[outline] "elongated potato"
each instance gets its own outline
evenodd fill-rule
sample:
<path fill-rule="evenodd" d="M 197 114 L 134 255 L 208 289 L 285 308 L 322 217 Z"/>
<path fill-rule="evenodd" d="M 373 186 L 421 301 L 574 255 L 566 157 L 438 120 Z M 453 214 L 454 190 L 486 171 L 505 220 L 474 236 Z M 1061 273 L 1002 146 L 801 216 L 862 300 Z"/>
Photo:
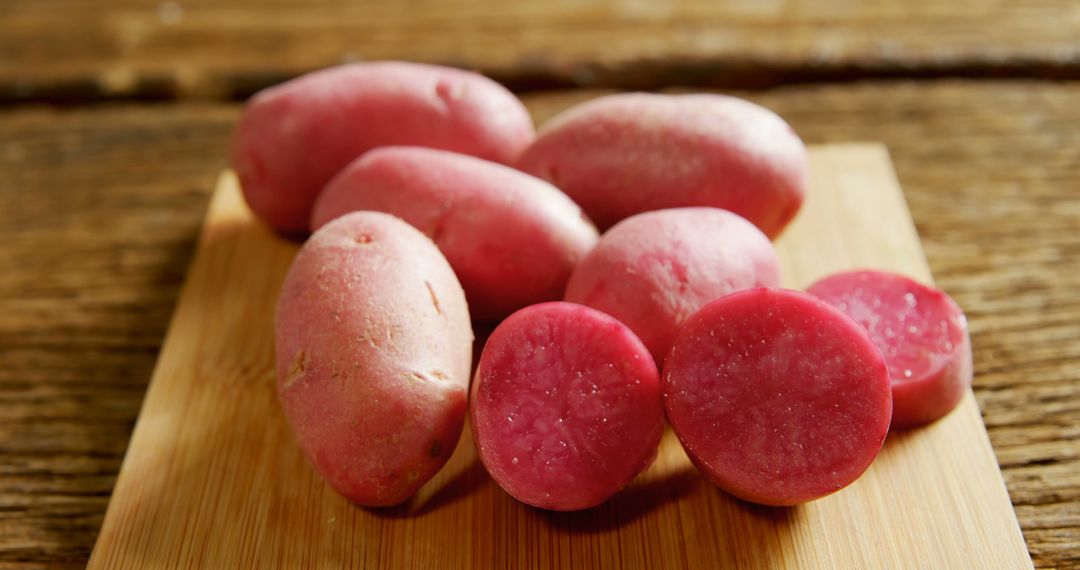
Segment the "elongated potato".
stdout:
<path fill-rule="evenodd" d="M 449 265 L 429 240 L 405 222 L 384 213 L 360 212 L 344 216 L 315 233 L 299 252 L 285 280 L 276 312 L 276 367 L 279 398 L 302 450 L 318 473 L 337 491 L 355 503 L 370 506 L 392 505 L 404 501 L 436 473 L 449 458 L 459 438 L 464 421 L 473 339 L 464 295 Z"/>
<path fill-rule="evenodd" d="M 517 163 L 520 169 L 552 182 L 575 200 L 602 230 L 627 217 L 644 211 L 689 206 L 710 206 L 730 210 L 750 220 L 771 238 L 776 237 L 801 207 L 808 180 L 808 163 L 804 145 L 788 124 L 769 110 L 737 98 L 711 94 L 663 95 L 637 93 L 606 96 L 571 109 L 547 123 Z"/>
<path fill-rule="evenodd" d="M 565 300 L 586 305 L 612 315 L 630 327 L 650 350 L 658 365 L 662 365 L 680 324 L 708 302 L 735 291 L 760 286 L 780 286 L 780 267 L 774 248 L 766 236 L 745 219 L 725 210 L 700 207 L 662 210 L 639 214 L 623 220 L 603 235 L 598 244 L 576 268 L 567 285 Z"/>
<path fill-rule="evenodd" d="M 235 133 L 232 145 L 232 164 L 241 181 L 245 197 L 253 212 L 277 231 L 288 234 L 306 233 L 313 203 L 325 184 L 354 158 L 375 147 L 390 145 L 417 145 L 451 150 L 503 163 L 510 163 L 535 136 L 530 116 L 520 102 L 502 86 L 478 74 L 445 67 L 397 62 L 376 62 L 342 66 L 314 72 L 256 94 L 249 103 Z"/>
<path fill-rule="evenodd" d="M 374 150 L 357 159 L 331 181 L 315 205 L 312 224 L 313 230 L 351 210 L 378 210 L 401 217 L 433 239 L 455 271 L 465 291 L 473 318 L 494 321 L 530 304 L 560 299 L 572 270 L 599 239 L 596 230 L 569 198 L 546 182 L 505 166 L 457 153 L 417 147 L 386 147 Z"/>

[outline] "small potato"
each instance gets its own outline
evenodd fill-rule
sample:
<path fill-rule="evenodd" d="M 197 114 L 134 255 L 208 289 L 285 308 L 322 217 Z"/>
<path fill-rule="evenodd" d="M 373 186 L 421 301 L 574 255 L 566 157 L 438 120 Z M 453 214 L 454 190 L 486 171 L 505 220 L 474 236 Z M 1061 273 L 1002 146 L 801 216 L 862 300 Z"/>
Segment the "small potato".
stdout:
<path fill-rule="evenodd" d="M 518 168 L 549 181 L 571 196 L 602 230 L 631 215 L 652 210 L 689 206 L 710 206 L 730 210 L 750 220 L 770 238 L 775 238 L 800 209 L 808 181 L 808 163 L 805 146 L 785 121 L 767 109 L 737 98 L 705 94 L 683 95 L 621 94 L 601 98 L 568 110 L 548 123 L 518 161 Z"/>
<path fill-rule="evenodd" d="M 303 452 L 319 474 L 339 493 L 359 505 L 378 506 L 398 504 L 411 496 L 445 464 L 457 444 L 465 417 L 473 338 L 464 295 L 448 263 L 429 240 L 405 222 L 384 213 L 360 212 L 341 217 L 314 234 L 297 255 L 284 283 L 278 303 L 276 325 L 276 364 L 278 396 Z"/>
<path fill-rule="evenodd" d="M 707 304 L 681 327 L 663 369 L 663 385 L 666 416 L 692 462 L 718 487 L 744 500 L 767 505 L 786 506 L 809 502 L 840 490 L 862 475 L 878 454 L 889 430 L 892 402 L 885 360 L 865 330 L 838 310 L 809 294 L 781 289 L 757 288 L 731 294 Z"/>
<path fill-rule="evenodd" d="M 560 299 L 572 270 L 599 239 L 596 230 L 569 198 L 546 182 L 504 166 L 457 153 L 416 147 L 383 147 L 363 155 L 334 178 L 317 201 L 311 226 L 314 230 L 343 214 L 355 210 L 376 210 L 399 216 L 433 239 L 455 271 L 465 291 L 473 318 L 494 321 L 530 304 Z"/>
<path fill-rule="evenodd" d="M 890 375 L 894 405 L 891 428 L 909 428 L 929 423 L 944 416 L 957 406 L 970 389 L 973 378 L 972 348 L 965 315 L 960 307 L 944 291 L 922 284 L 902 275 L 880 271 L 860 270 L 834 274 L 811 285 L 806 291 L 834 306 L 865 328 L 884 356 Z"/>
<path fill-rule="evenodd" d="M 638 214 L 622 221 L 603 235 L 598 244 L 575 270 L 567 286 L 565 300 L 586 305 L 614 316 L 632 329 L 650 350 L 658 365 L 662 365 L 681 322 L 710 301 L 738 290 L 761 286 L 774 287 L 780 285 L 780 271 L 778 259 L 770 241 L 748 221 L 730 212 L 714 208 L 678 208 Z"/>
<path fill-rule="evenodd" d="M 511 315 L 493 331 L 484 349 L 474 378 L 470 408 L 472 428 L 478 456 L 494 480 L 511 495 L 531 506 L 568 512 L 597 506 L 623 488 L 655 458 L 665 423 L 657 368 L 643 345 L 624 324 L 598 311 L 575 304 L 554 302 L 529 306 Z"/>
<path fill-rule="evenodd" d="M 326 183 L 354 158 L 375 147 L 390 145 L 417 145 L 451 150 L 503 163 L 510 163 L 535 136 L 530 116 L 518 99 L 497 83 L 477 74 L 447 67 L 397 62 L 377 62 L 347 65 L 314 72 L 259 93 L 251 99 L 236 130 L 232 145 L 232 165 L 240 179 L 246 200 L 255 214 L 279 232 L 298 235 L 307 231 L 313 203 Z"/>

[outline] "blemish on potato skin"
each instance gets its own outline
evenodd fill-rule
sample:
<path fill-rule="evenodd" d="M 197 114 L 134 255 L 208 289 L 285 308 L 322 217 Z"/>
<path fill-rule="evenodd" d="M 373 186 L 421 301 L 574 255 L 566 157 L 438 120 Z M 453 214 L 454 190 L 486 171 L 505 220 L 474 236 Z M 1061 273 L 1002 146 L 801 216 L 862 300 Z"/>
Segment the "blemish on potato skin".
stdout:
<path fill-rule="evenodd" d="M 442 444 L 440 440 L 436 439 L 432 443 L 429 449 L 428 454 L 430 458 L 436 458 L 440 456 L 443 450 Z"/>
<path fill-rule="evenodd" d="M 297 353 L 289 367 L 283 386 L 284 389 L 291 387 L 294 383 L 301 379 L 305 376 L 308 363 L 308 355 L 306 350 L 301 349 Z"/>
<path fill-rule="evenodd" d="M 365 233 L 359 235 L 354 238 L 355 243 L 362 245 L 366 245 L 370 244 L 374 242 L 374 240 L 370 234 Z"/>
<path fill-rule="evenodd" d="M 431 301 L 435 309 L 437 314 L 442 315 L 441 308 L 438 298 L 436 295 L 430 282 L 425 280 L 424 283 L 429 293 Z"/>
<path fill-rule="evenodd" d="M 561 182 L 558 169 L 556 165 L 550 165 L 548 171 L 548 175 L 547 177 L 550 182 L 557 187 L 560 187 Z"/>
<path fill-rule="evenodd" d="M 430 382 L 441 381 L 447 380 L 445 374 L 437 370 L 429 372 L 413 370 L 408 373 L 410 377 L 418 380 Z"/>
<path fill-rule="evenodd" d="M 378 348 L 378 345 L 374 336 L 368 332 L 364 333 L 355 337 L 356 342 L 361 343 L 365 343 L 369 344 L 373 348 Z"/>
<path fill-rule="evenodd" d="M 435 90 L 437 97 L 447 103 L 461 99 L 463 97 L 465 89 L 461 83 L 454 81 L 445 79 L 441 79 L 437 84 Z"/>
<path fill-rule="evenodd" d="M 408 377 L 412 379 L 428 382 L 445 382 L 449 381 L 448 375 L 440 370 L 433 370 L 426 372 L 413 370 L 408 373 Z"/>
<path fill-rule="evenodd" d="M 447 215 L 445 210 L 438 215 L 428 233 L 430 239 L 437 245 L 439 244 L 446 230 Z"/>

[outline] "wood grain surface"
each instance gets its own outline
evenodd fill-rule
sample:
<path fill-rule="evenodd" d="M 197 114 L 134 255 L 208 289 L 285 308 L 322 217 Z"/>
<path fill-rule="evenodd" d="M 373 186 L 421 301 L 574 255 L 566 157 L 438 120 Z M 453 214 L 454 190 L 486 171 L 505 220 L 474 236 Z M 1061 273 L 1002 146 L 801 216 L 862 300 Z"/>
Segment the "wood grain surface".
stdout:
<path fill-rule="evenodd" d="M 111 105 L 84 111 L 28 107 L 0 112 L 0 276 L 0 451 L 0 568 L 79 567 L 85 564 L 186 267 L 216 173 L 225 165 L 225 141 L 239 109 L 233 104 L 159 106 Z M 1080 126 L 1080 85 L 1046 82 L 893 82 L 795 87 L 748 95 L 784 115 L 809 142 L 879 139 L 889 146 L 935 277 L 968 311 L 974 337 L 977 374 L 975 391 L 1032 556 L 1038 568 L 1080 568 L 1080 385 L 1080 297 L 1080 235 L 1080 147 L 1075 134 Z M 576 92 L 531 95 L 528 102 L 540 118 L 592 94 Z"/>
<path fill-rule="evenodd" d="M 743 87 L 872 76 L 973 76 L 1080 77 L 1080 9 L 1074 0 L 911 2 L 892 0 L 801 2 L 769 0 L 682 0 L 663 2 L 640 0 L 532 0 L 524 2 L 461 0 L 386 2 L 376 0 L 4 0 L 0 12 L 0 101 L 134 97 L 147 98 L 234 97 L 311 69 L 356 60 L 390 58 L 441 63 L 479 69 L 516 88 L 546 86 L 656 87 L 679 84 Z"/>
<path fill-rule="evenodd" d="M 550 513 L 518 503 L 484 475 L 467 430 L 444 469 L 409 502 L 395 509 L 357 509 L 317 477 L 297 447 L 276 399 L 272 316 L 280 287 L 297 245 L 276 236 L 250 214 L 233 173 L 225 173 L 217 184 L 203 230 L 88 567 L 95 569 L 148 568 L 526 568 L 841 568 L 1029 568 L 1031 564 L 974 399 L 969 395 L 950 416 L 921 429 L 892 433 L 872 466 L 856 483 L 830 497 L 792 508 L 759 507 L 736 500 L 702 481 L 670 430 L 653 465 L 621 493 L 599 508 L 575 513 Z M 811 147 L 811 184 L 805 206 L 777 243 L 786 286 L 802 288 L 827 274 L 870 266 L 900 272 L 926 282 L 932 279 L 884 146 L 847 144 Z"/>

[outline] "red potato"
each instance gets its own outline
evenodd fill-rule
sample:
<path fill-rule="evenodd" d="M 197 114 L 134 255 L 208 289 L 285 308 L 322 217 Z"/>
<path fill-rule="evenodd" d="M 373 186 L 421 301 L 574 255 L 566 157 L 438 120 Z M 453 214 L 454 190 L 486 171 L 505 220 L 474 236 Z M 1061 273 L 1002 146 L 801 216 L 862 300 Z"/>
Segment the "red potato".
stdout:
<path fill-rule="evenodd" d="M 465 415 L 473 336 L 463 292 L 447 262 L 429 240 L 405 222 L 384 213 L 358 212 L 340 218 L 315 233 L 299 252 L 286 277 L 277 306 L 275 351 L 278 395 L 302 451 L 319 474 L 338 492 L 355 503 L 367 506 L 394 505 L 410 497 L 443 466 L 452 453 L 462 430 Z"/>
<path fill-rule="evenodd" d="M 512 162 L 535 135 L 530 115 L 516 97 L 500 85 L 478 74 L 445 67 L 399 62 L 376 62 L 346 65 L 314 72 L 256 94 L 247 106 L 234 135 L 232 146 L 232 167 L 237 171 L 247 202 L 255 214 L 280 233 L 301 234 L 307 231 L 313 204 L 326 183 L 353 159 L 373 148 L 390 145 L 415 145 L 446 149 L 504 163 Z"/>
<path fill-rule="evenodd" d="M 904 276 L 878 271 L 854 271 L 834 275 L 818 281 L 809 288 L 808 292 L 835 306 L 865 328 L 884 355 L 891 379 L 894 407 L 892 423 L 893 428 L 906 428 L 928 423 L 945 415 L 959 403 L 972 384 L 973 371 L 972 350 L 965 317 L 959 306 L 943 291 L 924 285 Z"/>
<path fill-rule="evenodd" d="M 645 211 L 688 206 L 710 206 L 730 210 L 750 220 L 771 238 L 775 238 L 800 209 L 808 182 L 808 158 L 802 141 L 782 119 L 770 111 L 745 100 L 718 95 L 662 95 L 637 93 L 606 96 L 570 109 L 547 124 L 517 162 L 518 168 L 552 182 L 575 200 L 602 230 L 622 219 Z"/>
<path fill-rule="evenodd" d="M 565 300 L 586 305 L 610 314 L 629 326 L 647 346 L 658 364 L 662 364 L 681 322 L 710 301 L 737 290 L 760 286 L 780 286 L 780 269 L 776 253 L 769 239 L 749 222 L 730 212 L 714 208 L 679 208 L 638 214 L 622 221 L 603 235 L 598 244 L 585 258 L 573 273 L 567 286 Z"/>
<path fill-rule="evenodd" d="M 473 318 L 493 321 L 529 304 L 559 299 L 575 266 L 597 242 L 598 232 L 569 198 L 546 182 L 504 166 L 465 155 L 417 147 L 385 147 L 371 151 L 349 165 L 332 180 L 316 203 L 311 226 L 317 228 L 344 213 L 356 210 L 375 210 L 397 215 L 433 239 L 455 271 L 465 291 Z"/>
<path fill-rule="evenodd" d="M 770 505 L 793 505 L 823 497 L 850 484 L 866 470 L 881 448 L 889 427 L 892 403 L 884 358 L 863 329 L 836 309 L 808 294 L 788 290 L 760 288 L 734 293 L 706 305 L 683 325 L 664 366 L 664 396 L 668 418 L 692 461 L 720 488 L 745 500 Z"/>
<path fill-rule="evenodd" d="M 470 408 L 473 432 L 479 456 L 494 480 L 507 492 L 522 502 L 541 508 L 564 511 L 584 509 L 599 504 L 624 487 L 654 459 L 664 426 L 658 372 L 645 348 L 629 329 L 609 316 L 580 305 L 556 302 L 530 306 L 511 315 L 493 331 L 482 353 L 473 384 Z"/>

